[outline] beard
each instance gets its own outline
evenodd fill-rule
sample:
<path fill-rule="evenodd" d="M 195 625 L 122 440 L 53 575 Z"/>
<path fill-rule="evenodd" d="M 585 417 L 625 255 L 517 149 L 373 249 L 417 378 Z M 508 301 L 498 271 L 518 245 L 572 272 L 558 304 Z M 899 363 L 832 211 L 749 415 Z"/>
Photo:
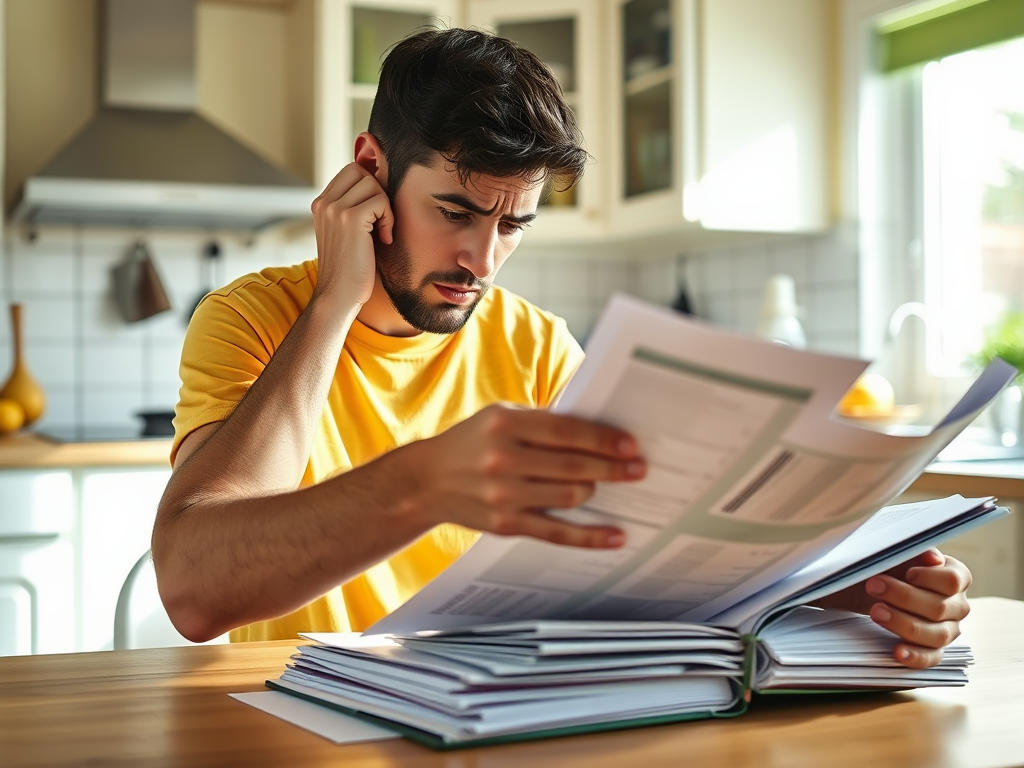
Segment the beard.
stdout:
<path fill-rule="evenodd" d="M 452 334 L 460 330 L 466 323 L 490 286 L 489 282 L 479 279 L 468 270 L 430 272 L 416 285 L 413 275 L 413 259 L 404 243 L 397 239 L 388 245 L 375 238 L 376 266 L 383 287 L 392 305 L 407 323 L 419 331 L 438 334 Z M 433 283 L 463 287 L 479 291 L 476 300 L 469 306 L 457 306 L 443 301 L 435 302 L 429 301 L 425 294 Z"/>

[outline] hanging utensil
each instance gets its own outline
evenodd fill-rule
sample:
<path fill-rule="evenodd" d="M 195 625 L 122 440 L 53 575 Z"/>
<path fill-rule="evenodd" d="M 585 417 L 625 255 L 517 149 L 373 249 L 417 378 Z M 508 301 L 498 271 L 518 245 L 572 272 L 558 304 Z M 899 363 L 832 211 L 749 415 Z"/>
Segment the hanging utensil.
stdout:
<path fill-rule="evenodd" d="M 116 303 L 124 320 L 130 323 L 137 322 L 169 310 L 172 308 L 158 271 L 147 247 L 142 240 L 137 240 L 125 259 L 112 270 Z"/>
<path fill-rule="evenodd" d="M 206 295 L 221 285 L 223 281 L 220 272 L 220 265 L 221 247 L 217 241 L 211 240 L 206 245 L 203 250 L 201 266 L 202 273 L 201 282 L 201 289 L 193 304 L 192 308 L 185 319 L 187 324 L 195 310 Z"/>

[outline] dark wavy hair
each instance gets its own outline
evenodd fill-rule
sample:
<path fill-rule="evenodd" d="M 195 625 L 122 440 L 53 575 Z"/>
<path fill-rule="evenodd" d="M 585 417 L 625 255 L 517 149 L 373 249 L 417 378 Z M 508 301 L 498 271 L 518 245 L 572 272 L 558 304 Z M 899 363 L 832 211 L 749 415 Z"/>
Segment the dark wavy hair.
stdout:
<path fill-rule="evenodd" d="M 387 161 L 389 194 L 396 193 L 410 165 L 429 165 L 437 151 L 464 183 L 475 174 L 543 180 L 558 189 L 568 189 L 578 181 L 589 157 L 573 114 L 549 69 L 531 52 L 506 39 L 479 31 L 459 28 L 423 31 L 412 35 L 394 46 L 383 63 L 377 94 L 371 112 L 368 130 L 378 141 Z"/>

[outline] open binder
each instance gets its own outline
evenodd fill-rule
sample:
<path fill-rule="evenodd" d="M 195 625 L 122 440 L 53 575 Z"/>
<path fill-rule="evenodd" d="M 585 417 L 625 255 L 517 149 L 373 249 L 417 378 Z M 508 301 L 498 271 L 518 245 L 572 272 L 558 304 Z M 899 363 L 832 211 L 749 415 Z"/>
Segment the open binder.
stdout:
<path fill-rule="evenodd" d="M 587 347 L 587 358 L 566 389 L 555 410 L 620 426 L 635 435 L 651 470 L 641 482 L 602 485 L 581 508 L 550 512 L 575 522 L 617 525 L 627 533 L 627 546 L 614 551 L 576 550 L 529 539 L 486 535 L 419 593 L 359 637 L 311 634 L 282 676 L 266 685 L 373 721 L 437 749 L 742 714 L 753 692 L 886 689 L 965 684 L 970 649 L 950 645 L 939 667 L 919 672 L 901 667 L 890 656 L 896 639 L 866 617 L 800 607 L 901 564 L 950 537 L 1008 514 L 990 499 L 949 499 L 886 507 L 1016 375 L 1016 369 L 997 358 L 940 424 L 913 436 L 870 431 L 834 417 L 834 407 L 866 365 L 863 361 L 801 351 L 729 333 L 626 297 L 616 295 L 606 309 Z"/>

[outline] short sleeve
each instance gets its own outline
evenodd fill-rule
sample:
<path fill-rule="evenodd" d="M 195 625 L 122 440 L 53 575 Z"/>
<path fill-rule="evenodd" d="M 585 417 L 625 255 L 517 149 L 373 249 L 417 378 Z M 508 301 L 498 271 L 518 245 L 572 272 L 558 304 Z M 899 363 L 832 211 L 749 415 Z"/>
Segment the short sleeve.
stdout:
<path fill-rule="evenodd" d="M 538 371 L 537 392 L 538 407 L 548 408 L 553 404 L 581 364 L 584 358 L 584 353 L 580 345 L 569 331 L 563 318 L 554 317 L 552 326 L 546 364 Z"/>
<path fill-rule="evenodd" d="M 231 303 L 228 297 L 212 293 L 201 302 L 191 320 L 185 337 L 179 371 L 182 383 L 174 420 L 175 434 L 171 452 L 172 464 L 183 439 L 199 427 L 226 419 L 267 365 L 272 353 L 263 338 Z"/>

